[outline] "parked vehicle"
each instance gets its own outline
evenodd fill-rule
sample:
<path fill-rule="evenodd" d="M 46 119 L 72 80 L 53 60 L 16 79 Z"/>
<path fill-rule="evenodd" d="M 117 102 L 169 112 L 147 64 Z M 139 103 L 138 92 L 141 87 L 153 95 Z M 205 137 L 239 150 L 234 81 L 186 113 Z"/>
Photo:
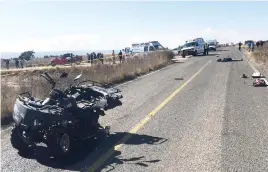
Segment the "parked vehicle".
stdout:
<path fill-rule="evenodd" d="M 74 63 L 78 65 L 79 64 L 82 62 L 82 56 L 78 56 L 71 53 L 68 53 L 64 54 L 59 57 L 55 57 L 52 59 L 50 63 L 52 66 L 61 65 L 69 64 Z"/>
<path fill-rule="evenodd" d="M 64 91 L 55 88 L 56 84 L 54 80 L 46 73 L 40 75 L 45 78 L 50 83 L 52 87 L 49 97 L 44 100 L 40 100 L 31 96 L 29 93 L 25 93 L 19 94 L 14 106 L 14 111 L 13 115 L 14 125 L 11 135 L 11 143 L 14 148 L 20 151 L 27 151 L 28 147 L 33 146 L 38 143 L 42 142 L 46 144 L 54 157 L 60 159 L 66 159 L 72 154 L 76 144 L 83 140 L 91 138 L 98 137 L 98 133 L 101 131 L 109 132 L 109 127 L 103 127 L 98 123 L 99 116 L 104 116 L 105 112 L 104 111 L 108 109 L 109 105 L 114 103 L 115 100 L 118 103 L 122 96 L 120 90 L 101 84 L 99 84 L 104 86 L 88 85 L 80 85 L 83 83 L 89 81 L 82 81 L 76 86 L 72 86 Z M 67 77 L 68 74 L 64 73 L 59 77 Z M 76 81 L 82 76 L 80 75 L 73 80 Z"/>
<path fill-rule="evenodd" d="M 181 50 L 183 56 L 187 55 L 191 55 L 196 56 L 199 54 L 201 54 L 205 55 L 205 42 L 203 38 L 197 38 L 192 40 L 186 41 L 186 42 Z"/>
<path fill-rule="evenodd" d="M 216 51 L 217 47 L 217 40 L 208 40 L 207 42 L 209 50 L 211 50 Z"/>
<path fill-rule="evenodd" d="M 132 53 L 136 55 L 141 54 L 145 54 L 156 51 L 162 51 L 166 49 L 157 41 L 150 41 L 148 42 L 142 43 L 138 43 L 132 44 Z"/>

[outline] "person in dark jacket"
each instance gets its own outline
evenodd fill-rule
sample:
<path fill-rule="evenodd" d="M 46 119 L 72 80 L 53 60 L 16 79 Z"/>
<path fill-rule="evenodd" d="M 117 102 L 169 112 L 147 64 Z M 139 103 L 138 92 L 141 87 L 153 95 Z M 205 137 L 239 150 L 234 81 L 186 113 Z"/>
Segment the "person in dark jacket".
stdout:
<path fill-rule="evenodd" d="M 16 68 L 19 68 L 19 60 L 17 59 L 15 59 L 15 62 Z"/>
<path fill-rule="evenodd" d="M 8 69 L 9 69 L 9 65 L 10 59 L 5 59 L 6 67 Z"/>
<path fill-rule="evenodd" d="M 207 43 L 205 43 L 205 55 L 208 55 L 209 48 Z"/>
<path fill-rule="evenodd" d="M 101 52 L 100 54 L 100 60 L 103 65 L 104 62 L 104 56 Z"/>
<path fill-rule="evenodd" d="M 121 64 L 122 62 L 122 51 L 120 50 L 119 54 L 118 54 L 120 62 Z"/>
<path fill-rule="evenodd" d="M 264 41 L 260 41 L 260 46 L 263 47 Z"/>
<path fill-rule="evenodd" d="M 257 48 L 258 48 L 260 44 L 259 40 L 256 44 Z"/>

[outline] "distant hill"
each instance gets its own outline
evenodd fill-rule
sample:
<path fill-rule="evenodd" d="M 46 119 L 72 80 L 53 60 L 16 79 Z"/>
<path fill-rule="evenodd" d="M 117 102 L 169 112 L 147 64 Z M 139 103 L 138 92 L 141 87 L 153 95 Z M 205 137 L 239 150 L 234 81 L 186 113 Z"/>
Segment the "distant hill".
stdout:
<path fill-rule="evenodd" d="M 40 52 L 35 52 L 35 57 L 39 58 L 43 58 L 46 55 L 61 55 L 67 53 L 72 53 L 76 55 L 86 55 L 86 53 L 99 52 L 103 53 L 104 54 L 111 54 L 112 52 L 112 50 L 90 50 L 86 51 L 87 50 L 83 51 L 56 51 Z M 0 58 L 2 59 L 9 58 L 16 58 L 22 53 L 20 52 L 1 52 Z M 118 53 L 119 51 L 120 50 L 115 50 L 115 53 Z"/>

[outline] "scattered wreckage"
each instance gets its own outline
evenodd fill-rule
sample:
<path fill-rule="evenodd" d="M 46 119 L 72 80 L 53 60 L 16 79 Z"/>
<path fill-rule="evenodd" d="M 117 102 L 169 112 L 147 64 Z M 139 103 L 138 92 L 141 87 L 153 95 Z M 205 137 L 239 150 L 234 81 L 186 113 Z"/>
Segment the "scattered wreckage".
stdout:
<path fill-rule="evenodd" d="M 44 100 L 40 100 L 31 96 L 28 92 L 19 94 L 14 106 L 13 119 L 15 123 L 11 135 L 11 143 L 14 148 L 20 151 L 27 151 L 28 147 L 35 146 L 35 144 L 42 142 L 46 144 L 54 157 L 62 160 L 68 158 L 73 151 L 74 146 L 77 141 L 81 141 L 86 139 L 98 137 L 100 133 L 109 133 L 109 127 L 102 127 L 98 121 L 100 116 L 104 116 L 105 112 L 104 111 L 116 106 L 122 104 L 120 100 L 123 96 L 120 94 L 121 90 L 90 80 L 80 82 L 75 86 L 71 86 L 64 91 L 61 91 L 55 88 L 56 84 L 54 80 L 46 73 L 40 75 L 45 78 L 50 83 L 52 87 L 49 97 Z M 59 78 L 66 78 L 69 74 L 63 73 Z M 82 74 L 81 74 L 74 79 L 74 82 L 80 78 Z M 84 84 L 89 82 L 92 84 Z"/>
<path fill-rule="evenodd" d="M 256 78 L 253 82 L 253 86 L 258 87 L 264 87 L 268 86 L 268 83 L 264 76 L 259 72 L 255 72 L 252 74 L 252 78 Z"/>
<path fill-rule="evenodd" d="M 268 86 L 268 82 L 265 78 L 265 76 L 263 76 L 260 72 L 255 72 L 252 74 L 252 78 L 256 78 L 255 79 L 253 82 L 253 86 L 256 87 L 264 87 Z M 245 79 L 249 77 L 245 74 L 244 73 L 241 77 L 241 78 L 245 78 Z"/>

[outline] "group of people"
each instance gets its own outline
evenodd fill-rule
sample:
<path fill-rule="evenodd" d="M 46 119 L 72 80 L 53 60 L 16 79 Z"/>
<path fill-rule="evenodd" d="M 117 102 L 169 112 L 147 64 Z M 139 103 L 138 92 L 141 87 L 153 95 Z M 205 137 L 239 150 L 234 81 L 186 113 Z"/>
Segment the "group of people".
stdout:
<path fill-rule="evenodd" d="M 250 51 L 254 51 L 255 45 L 255 43 L 253 41 L 249 41 L 247 42 L 248 48 L 249 53 Z M 266 43 L 263 41 L 257 41 L 256 43 L 257 48 L 260 47 L 264 47 L 262 46 Z M 240 41 L 238 45 L 239 45 L 239 49 L 241 52 L 241 48 L 242 44 Z"/>
<path fill-rule="evenodd" d="M 18 58 L 14 59 L 16 68 L 18 69 L 19 68 L 24 68 L 24 60 L 22 59 L 16 59 Z M 6 69 L 9 69 L 10 65 L 10 60 L 12 59 L 6 59 L 2 60 L 4 61 L 6 65 Z"/>
<path fill-rule="evenodd" d="M 93 61 L 98 59 L 99 60 L 102 62 L 103 65 L 104 59 L 104 55 L 101 53 L 97 53 L 97 54 L 94 52 L 90 53 L 91 54 L 87 53 L 88 61 L 89 62 L 92 64 L 93 64 Z M 121 49 L 123 50 L 120 50 L 118 54 L 120 64 L 121 63 L 123 63 L 125 61 L 126 57 L 126 53 L 125 49 Z M 112 52 L 112 58 L 113 64 L 116 64 L 116 55 L 114 49 Z"/>
<path fill-rule="evenodd" d="M 89 54 L 87 52 L 88 62 L 91 62 L 89 63 L 93 64 L 93 61 L 96 60 L 100 60 L 103 65 L 104 57 L 105 56 L 101 53 L 97 53 L 97 54 L 94 52 Z"/>
<path fill-rule="evenodd" d="M 257 40 L 256 45 L 258 47 L 260 47 L 258 46 L 263 47 L 264 41 L 258 41 Z"/>

